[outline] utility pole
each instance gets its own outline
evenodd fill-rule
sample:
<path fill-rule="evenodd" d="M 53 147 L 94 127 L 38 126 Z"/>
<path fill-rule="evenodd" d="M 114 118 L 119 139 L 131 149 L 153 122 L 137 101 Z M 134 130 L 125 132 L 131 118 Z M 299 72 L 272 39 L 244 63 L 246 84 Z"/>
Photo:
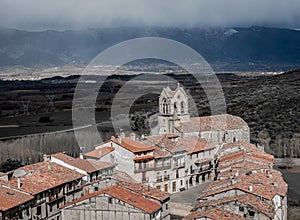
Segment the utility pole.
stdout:
<path fill-rule="evenodd" d="M 47 95 L 49 107 L 53 107 L 54 105 L 54 99 L 55 95 Z"/>
<path fill-rule="evenodd" d="M 23 108 L 24 112 L 24 114 L 29 115 L 29 107 L 30 99 L 22 99 Z"/>

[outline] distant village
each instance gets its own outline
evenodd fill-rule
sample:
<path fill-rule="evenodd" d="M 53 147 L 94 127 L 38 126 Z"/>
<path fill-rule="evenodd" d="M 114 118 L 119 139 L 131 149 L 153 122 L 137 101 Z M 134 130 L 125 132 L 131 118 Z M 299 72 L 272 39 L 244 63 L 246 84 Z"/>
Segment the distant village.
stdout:
<path fill-rule="evenodd" d="M 275 161 L 273 156 L 264 152 L 263 148 L 250 143 L 250 130 L 247 124 L 242 118 L 227 114 L 198 117 L 191 117 L 188 104 L 189 96 L 179 84 L 175 90 L 166 87 L 162 91 L 159 98 L 159 106 L 158 127 L 154 134 L 138 136 L 134 133 L 127 134 L 122 132 L 95 146 L 93 151 L 81 153 L 79 158 L 74 158 L 62 152 L 50 155 L 44 155 L 44 162 L 29 165 L 0 175 L 0 219 L 5 220 L 12 219 L 35 220 L 47 219 L 54 220 L 86 220 L 99 219 L 111 220 L 115 219 L 134 220 L 169 220 L 175 215 L 185 220 L 239 220 L 243 219 L 264 220 L 287 220 L 287 185 L 284 181 L 280 172 L 272 168 Z M 181 207 L 169 201 L 172 194 L 186 191 L 204 184 L 207 184 L 201 194 L 197 195 L 196 205 L 190 209 L 184 210 L 184 200 Z"/>

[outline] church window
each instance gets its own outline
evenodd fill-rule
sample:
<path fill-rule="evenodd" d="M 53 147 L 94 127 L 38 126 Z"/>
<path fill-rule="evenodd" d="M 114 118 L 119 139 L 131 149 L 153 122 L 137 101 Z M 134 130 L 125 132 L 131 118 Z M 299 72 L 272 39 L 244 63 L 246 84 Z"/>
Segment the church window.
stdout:
<path fill-rule="evenodd" d="M 184 113 L 185 112 L 185 108 L 183 100 L 181 103 L 181 113 Z"/>
<path fill-rule="evenodd" d="M 175 101 L 174 106 L 174 112 L 177 112 L 177 103 Z"/>

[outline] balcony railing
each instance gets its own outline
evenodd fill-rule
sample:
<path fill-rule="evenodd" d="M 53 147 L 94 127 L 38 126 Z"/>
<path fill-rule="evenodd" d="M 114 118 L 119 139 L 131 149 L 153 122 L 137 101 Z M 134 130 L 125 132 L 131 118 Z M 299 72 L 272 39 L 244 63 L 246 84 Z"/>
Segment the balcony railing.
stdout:
<path fill-rule="evenodd" d="M 174 163 L 174 168 L 178 168 L 186 166 L 185 165 L 185 163 Z"/>
<path fill-rule="evenodd" d="M 152 170 L 156 167 L 153 166 L 149 166 L 145 167 L 135 167 L 134 173 L 135 171 L 135 173 L 138 172 L 142 172 Z"/>
<path fill-rule="evenodd" d="M 169 164 L 156 164 L 155 167 L 156 170 L 170 169 L 171 167 L 171 163 L 167 163 Z"/>

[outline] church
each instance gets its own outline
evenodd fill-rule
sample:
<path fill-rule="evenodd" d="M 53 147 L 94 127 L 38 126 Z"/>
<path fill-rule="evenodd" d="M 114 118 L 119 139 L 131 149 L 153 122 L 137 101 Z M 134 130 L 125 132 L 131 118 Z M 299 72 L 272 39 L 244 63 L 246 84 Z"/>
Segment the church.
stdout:
<path fill-rule="evenodd" d="M 159 100 L 158 132 L 161 134 L 171 133 L 180 135 L 182 138 L 185 137 L 196 136 L 200 138 L 204 138 L 213 143 L 219 145 L 223 143 L 241 141 L 250 142 L 250 130 L 246 122 L 240 117 L 227 114 L 209 116 L 199 117 L 191 117 L 190 115 L 188 103 L 189 103 L 189 97 L 183 88 L 179 84 L 175 90 L 171 90 L 169 86 L 163 89 L 160 95 Z"/>
<path fill-rule="evenodd" d="M 232 142 L 243 143 L 250 143 L 250 130 L 246 122 L 239 117 L 227 114 L 198 117 L 191 117 L 189 110 L 189 97 L 183 88 L 178 84 L 177 88 L 173 90 L 167 87 L 162 90 L 159 99 L 158 129 L 150 135 L 145 135 L 139 138 L 133 133 L 126 135 L 123 131 L 117 137 L 113 137 L 109 140 L 97 145 L 94 151 L 84 154 L 85 158 L 92 159 L 96 159 L 117 164 L 116 169 L 125 172 L 134 179 L 139 182 L 145 183 L 168 192 L 173 193 L 188 189 L 188 188 L 215 179 L 215 155 L 223 144 Z"/>

